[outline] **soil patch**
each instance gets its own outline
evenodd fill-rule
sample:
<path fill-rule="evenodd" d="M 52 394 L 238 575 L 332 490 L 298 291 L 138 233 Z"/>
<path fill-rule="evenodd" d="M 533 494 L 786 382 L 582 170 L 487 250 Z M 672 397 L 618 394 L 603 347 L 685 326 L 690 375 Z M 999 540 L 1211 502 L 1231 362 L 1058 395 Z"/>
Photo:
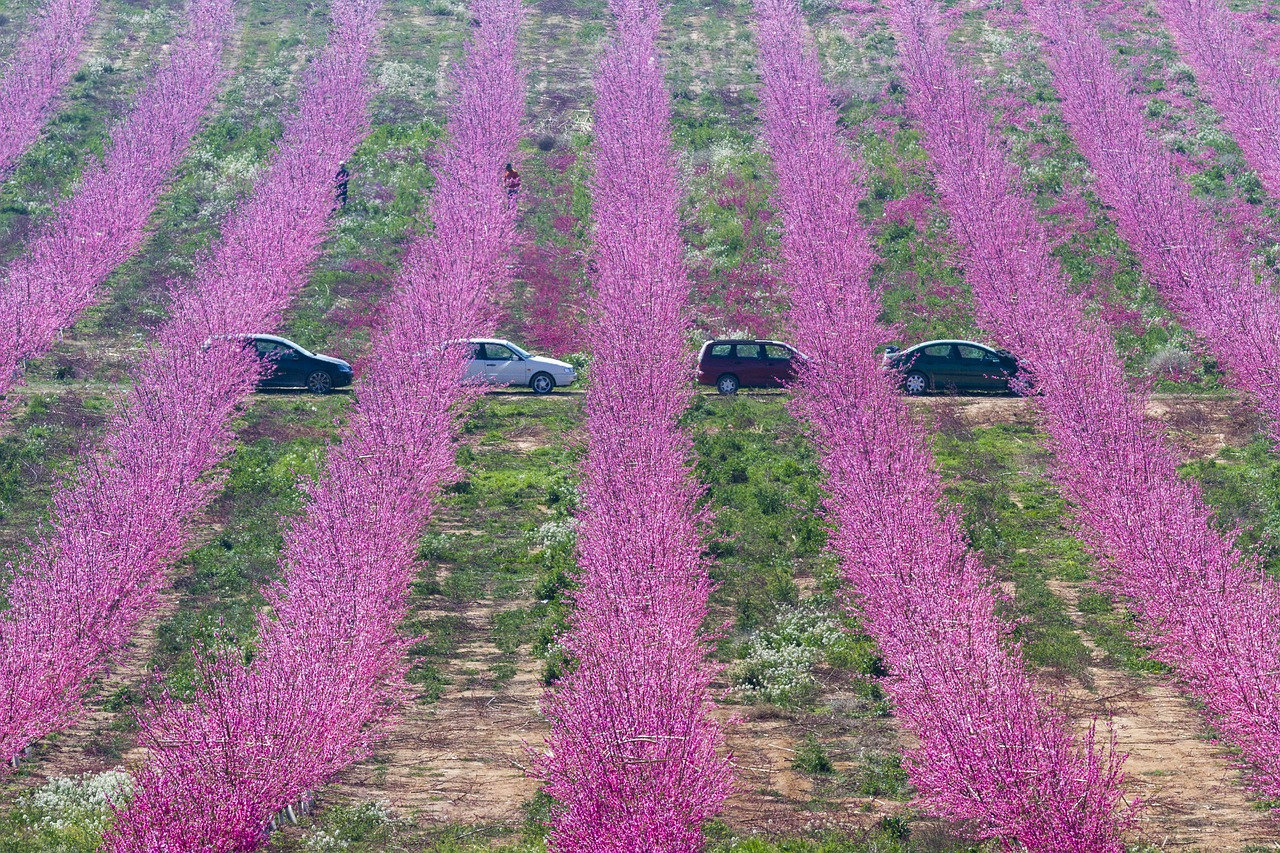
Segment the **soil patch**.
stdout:
<path fill-rule="evenodd" d="M 1079 634 L 1093 657 L 1087 673 L 1094 687 L 1089 691 L 1078 682 L 1067 683 L 1061 692 L 1068 704 L 1068 712 L 1082 730 L 1094 719 L 1111 720 L 1120 750 L 1129 753 L 1125 765 L 1128 792 L 1145 803 L 1137 825 L 1140 839 L 1161 849 L 1199 848 L 1216 851 L 1243 851 L 1247 849 L 1279 849 L 1280 824 L 1245 794 L 1241 775 L 1232 765 L 1230 751 L 1210 742 L 1210 733 L 1202 718 L 1174 688 L 1157 677 L 1135 675 L 1107 665 L 1106 656 L 1082 629 Z M 1068 615 L 1081 628 L 1085 621 L 1079 607 L 1081 584 L 1049 580 L 1050 589 L 1064 602 Z"/>

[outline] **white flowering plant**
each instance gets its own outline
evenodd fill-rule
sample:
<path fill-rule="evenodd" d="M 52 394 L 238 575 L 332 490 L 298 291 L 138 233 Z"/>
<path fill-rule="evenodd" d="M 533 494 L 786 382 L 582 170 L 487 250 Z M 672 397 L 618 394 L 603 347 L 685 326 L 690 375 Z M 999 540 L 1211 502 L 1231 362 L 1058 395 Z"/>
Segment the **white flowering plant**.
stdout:
<path fill-rule="evenodd" d="M 846 629 L 841 616 L 834 612 L 831 603 L 810 599 L 795 606 L 780 609 L 773 624 L 754 632 L 742 646 L 739 660 L 730 667 L 729 673 L 736 693 L 777 705 L 799 705 L 809 701 L 817 690 L 818 683 L 812 672 L 814 666 L 825 661 L 839 666 L 860 665 L 865 669 L 871 657 L 865 638 Z"/>

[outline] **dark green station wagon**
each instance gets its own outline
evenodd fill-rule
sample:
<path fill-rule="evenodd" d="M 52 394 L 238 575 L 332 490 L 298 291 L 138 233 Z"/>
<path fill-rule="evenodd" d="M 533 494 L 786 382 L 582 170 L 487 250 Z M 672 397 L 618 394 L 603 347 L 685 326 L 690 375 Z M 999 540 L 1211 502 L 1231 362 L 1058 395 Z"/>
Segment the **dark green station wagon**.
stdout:
<path fill-rule="evenodd" d="M 996 350 L 976 342 L 957 340 L 937 340 L 921 343 L 904 350 L 891 347 L 884 354 L 884 367 L 902 372 L 902 388 L 908 395 L 921 395 L 931 391 L 980 391 L 1011 392 L 1009 379 L 1016 376 L 1018 369 L 1017 358 L 1006 350 Z"/>

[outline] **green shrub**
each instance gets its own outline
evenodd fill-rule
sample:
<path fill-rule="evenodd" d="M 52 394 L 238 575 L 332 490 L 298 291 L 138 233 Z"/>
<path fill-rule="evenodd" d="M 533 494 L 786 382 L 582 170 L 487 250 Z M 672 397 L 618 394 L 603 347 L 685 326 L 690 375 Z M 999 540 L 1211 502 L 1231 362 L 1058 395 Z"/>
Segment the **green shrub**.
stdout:
<path fill-rule="evenodd" d="M 796 751 L 792 764 L 795 769 L 810 774 L 830 774 L 834 772 L 834 767 L 826 752 L 814 734 L 810 733 Z"/>

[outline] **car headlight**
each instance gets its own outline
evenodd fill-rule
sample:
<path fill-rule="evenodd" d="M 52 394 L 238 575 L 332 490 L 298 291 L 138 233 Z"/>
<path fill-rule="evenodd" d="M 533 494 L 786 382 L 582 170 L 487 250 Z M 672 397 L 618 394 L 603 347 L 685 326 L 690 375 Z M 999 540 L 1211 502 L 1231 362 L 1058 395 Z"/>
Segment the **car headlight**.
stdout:
<path fill-rule="evenodd" d="M 575 369 L 571 366 L 566 366 L 562 369 L 564 373 L 574 373 Z"/>
<path fill-rule="evenodd" d="M 352 372 L 353 368 L 349 365 L 343 364 L 338 367 L 339 372 L 348 373 Z"/>

